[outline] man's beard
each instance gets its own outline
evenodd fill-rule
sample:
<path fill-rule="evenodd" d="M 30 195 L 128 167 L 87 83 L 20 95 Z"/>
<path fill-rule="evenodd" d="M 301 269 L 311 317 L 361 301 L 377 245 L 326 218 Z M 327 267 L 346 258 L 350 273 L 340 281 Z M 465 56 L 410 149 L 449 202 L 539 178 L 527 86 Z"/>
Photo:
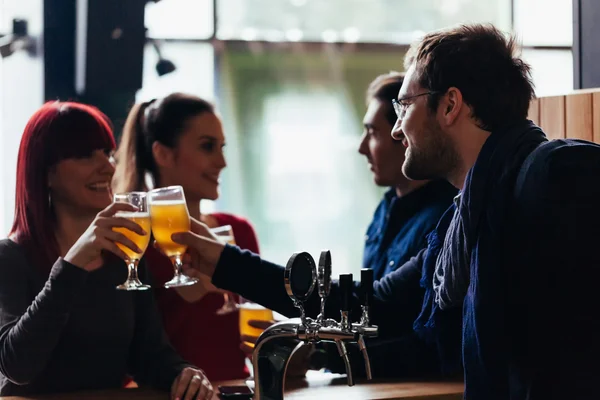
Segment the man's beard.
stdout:
<path fill-rule="evenodd" d="M 429 122 L 419 135 L 424 139 L 418 149 L 413 145 L 409 146 L 406 152 L 406 157 L 402 169 L 404 175 L 408 178 L 414 180 L 426 180 L 443 178 L 445 179 L 457 168 L 459 159 L 452 142 L 442 131 L 436 120 Z"/>

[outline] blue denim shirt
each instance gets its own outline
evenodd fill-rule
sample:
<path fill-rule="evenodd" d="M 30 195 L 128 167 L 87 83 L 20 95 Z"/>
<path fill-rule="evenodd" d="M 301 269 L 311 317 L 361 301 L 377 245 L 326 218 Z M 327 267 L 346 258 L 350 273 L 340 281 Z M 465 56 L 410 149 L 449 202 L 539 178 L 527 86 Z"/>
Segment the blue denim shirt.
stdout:
<path fill-rule="evenodd" d="M 441 217 L 452 203 L 457 190 L 447 182 L 442 180 L 437 180 L 429 183 L 402 197 L 397 196 L 394 187 L 388 190 L 376 210 L 372 221 L 366 232 L 363 264 L 363 268 L 373 268 L 375 280 L 379 279 L 400 267 L 427 245 L 426 237 L 436 226 Z"/>

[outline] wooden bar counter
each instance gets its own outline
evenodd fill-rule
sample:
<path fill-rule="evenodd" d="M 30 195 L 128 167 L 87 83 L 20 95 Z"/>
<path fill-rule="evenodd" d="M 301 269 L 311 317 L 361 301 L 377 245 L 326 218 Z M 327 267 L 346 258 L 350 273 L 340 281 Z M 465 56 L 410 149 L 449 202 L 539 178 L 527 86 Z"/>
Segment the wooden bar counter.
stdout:
<path fill-rule="evenodd" d="M 310 371 L 305 380 L 291 380 L 286 385 L 285 400 L 304 400 L 313 399 L 342 400 L 398 400 L 402 399 L 425 400 L 462 400 L 463 384 L 456 382 L 401 382 L 395 383 L 376 381 L 369 383 L 359 383 L 352 387 L 347 387 L 345 377 L 336 375 Z M 166 393 L 145 389 L 120 389 L 115 390 L 84 392 L 39 396 L 17 397 L 0 397 L 0 400 L 69 400 L 82 399 L 99 400 L 103 399 L 116 400 L 168 400 L 170 396 Z M 215 389 L 220 385 L 241 385 L 242 381 L 215 382 Z M 218 400 L 218 396 L 214 395 L 214 400 Z"/>

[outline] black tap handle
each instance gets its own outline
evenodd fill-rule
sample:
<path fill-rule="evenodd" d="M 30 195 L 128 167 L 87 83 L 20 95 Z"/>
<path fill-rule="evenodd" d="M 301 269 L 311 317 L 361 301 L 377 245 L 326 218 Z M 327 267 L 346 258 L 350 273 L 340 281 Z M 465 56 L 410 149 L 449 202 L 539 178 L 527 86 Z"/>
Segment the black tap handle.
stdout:
<path fill-rule="evenodd" d="M 341 307 L 341 311 L 346 311 L 346 312 L 350 311 L 352 294 L 353 290 L 353 276 L 350 272 L 350 274 L 342 274 L 339 276 L 340 298 Z"/>
<path fill-rule="evenodd" d="M 364 306 L 369 307 L 372 305 L 373 299 L 373 288 L 374 274 L 373 269 L 361 269 L 361 288 L 362 302 Z"/>

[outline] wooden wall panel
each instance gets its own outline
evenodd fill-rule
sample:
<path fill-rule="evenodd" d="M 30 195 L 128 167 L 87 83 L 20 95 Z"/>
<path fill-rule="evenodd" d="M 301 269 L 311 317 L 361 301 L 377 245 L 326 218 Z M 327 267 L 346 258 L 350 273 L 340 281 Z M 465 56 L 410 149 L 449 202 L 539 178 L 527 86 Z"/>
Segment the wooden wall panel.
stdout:
<path fill-rule="evenodd" d="M 539 99 L 535 99 L 531 101 L 528 114 L 528 118 L 533 121 L 533 122 L 539 126 L 540 122 L 540 101 Z"/>
<path fill-rule="evenodd" d="M 592 94 L 593 99 L 592 110 L 592 137 L 594 142 L 600 143 L 600 91 Z"/>
<path fill-rule="evenodd" d="M 540 103 L 540 126 L 545 132 L 549 139 L 558 139 L 566 137 L 565 103 L 565 96 L 553 96 L 551 97 L 543 97 L 539 99 Z"/>
<path fill-rule="evenodd" d="M 566 113 L 565 117 L 566 135 L 567 138 L 580 139 L 591 141 L 593 140 L 593 115 L 592 111 L 593 101 L 593 95 L 590 93 L 584 93 L 580 94 L 573 94 L 565 96 L 565 107 Z"/>

